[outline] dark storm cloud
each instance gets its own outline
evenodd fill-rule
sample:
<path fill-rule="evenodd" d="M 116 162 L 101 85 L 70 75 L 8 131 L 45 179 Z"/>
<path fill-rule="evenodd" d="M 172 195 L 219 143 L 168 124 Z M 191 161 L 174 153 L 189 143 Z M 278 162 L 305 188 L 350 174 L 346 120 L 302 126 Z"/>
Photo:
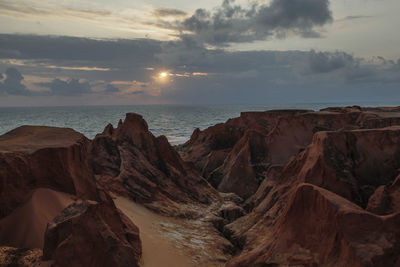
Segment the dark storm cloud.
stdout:
<path fill-rule="evenodd" d="M 309 58 L 310 70 L 315 73 L 325 73 L 337 70 L 343 68 L 347 66 L 352 66 L 356 63 L 356 59 L 351 55 L 344 52 L 335 52 L 331 53 L 323 52 L 316 52 L 312 50 L 309 54 Z"/>
<path fill-rule="evenodd" d="M 7 39 L 9 43 L 18 43 L 15 53 L 19 71 L 28 77 L 39 76 L 44 78 L 65 77 L 73 77 L 80 78 L 71 80 L 55 79 L 50 82 L 35 84 L 49 89 L 40 96 L 49 95 L 76 96 L 86 95 L 87 99 L 103 93 L 108 97 L 115 93 L 116 98 L 122 95 L 135 94 L 139 98 L 146 96 L 146 100 L 153 99 L 157 103 L 264 103 L 270 101 L 281 101 L 289 99 L 319 101 L 324 99 L 345 98 L 350 94 L 364 96 L 364 90 L 369 90 L 369 97 L 384 89 L 393 96 L 400 96 L 397 92 L 400 85 L 400 61 L 388 60 L 379 57 L 369 60 L 361 58 L 339 51 L 335 52 L 299 51 L 228 51 L 221 49 L 207 49 L 192 36 L 187 35 L 177 41 L 162 42 L 153 40 L 94 40 L 83 38 L 68 38 L 43 36 L 41 41 L 39 36 L 4 36 L 0 38 Z M 66 69 L 48 69 L 42 62 L 55 66 L 99 66 L 108 71 L 86 71 Z M 167 70 L 172 74 L 170 82 L 157 83 L 158 71 Z M 70 40 L 69 52 L 72 59 L 55 53 L 57 47 L 62 55 L 62 40 Z M 12 66 L 13 59 L 3 56 L 2 62 L 0 56 L 0 70 Z M 20 75 L 14 75 L 13 83 L 20 86 L 15 92 L 25 93 Z M 81 51 L 88 51 L 88 42 L 99 54 L 97 59 L 94 54 L 88 55 Z M 55 46 L 47 56 L 43 48 Z M 0 51 L 9 48 L 0 41 Z M 32 44 L 28 43 L 31 38 L 35 40 Z M 21 44 L 14 40 L 24 40 Z M 197 77 L 194 73 L 204 73 Z M 3 84 L 0 89 L 5 93 Z M 124 54 L 120 49 L 125 48 Z"/>
<path fill-rule="evenodd" d="M 72 62 L 87 62 L 98 63 L 100 67 L 104 62 L 119 62 L 122 64 L 129 62 L 130 66 L 141 65 L 145 60 L 150 62 L 156 52 L 160 52 L 160 41 L 145 39 L 126 40 L 122 39 L 111 40 L 111 39 L 104 40 L 85 38 L 58 36 L 17 35 L 0 34 L 0 58 L 33 59 L 38 59 L 47 60 L 45 59 Z"/>
<path fill-rule="evenodd" d="M 53 67 L 85 67 L 108 68 L 112 70 L 108 71 L 86 71 L 85 76 L 89 79 L 101 79 L 106 81 L 119 80 L 133 80 L 144 81 L 149 78 L 149 72 L 145 68 L 160 65 L 160 62 L 156 55 L 162 52 L 161 47 L 162 42 L 156 40 L 146 39 L 124 40 L 120 39 L 110 40 L 55 36 L 15 35 L 0 34 L 0 59 L 15 59 L 27 61 L 33 66 L 24 65 L 17 67 L 26 72 L 37 75 L 44 74 L 56 76 L 62 71 L 63 76 L 72 77 L 80 70 L 61 70 Z M 45 65 L 52 65 L 53 68 L 45 68 Z"/>
<path fill-rule="evenodd" d="M 400 82 L 400 70 L 399 65 L 392 60 L 388 60 L 380 56 L 375 57 L 373 60 L 368 60 L 361 58 L 357 58 L 350 54 L 338 51 L 334 52 L 316 52 L 312 50 L 308 55 L 309 72 L 305 71 L 304 74 L 327 74 L 332 75 L 329 77 L 337 77 L 334 79 L 341 79 L 347 82 L 352 83 L 377 84 L 397 83 Z"/>
<path fill-rule="evenodd" d="M 32 92 L 28 90 L 24 84 L 21 83 L 24 78 L 20 72 L 17 69 L 13 68 L 8 68 L 5 72 L 6 77 L 4 81 L 0 84 L 0 93 L 5 93 L 11 95 L 30 95 L 33 93 Z M 0 77 L 2 80 L 2 76 L 0 73 Z"/>
<path fill-rule="evenodd" d="M 329 0 L 272 0 L 269 5 L 261 4 L 254 4 L 249 8 L 244 8 L 239 5 L 235 5 L 233 0 L 225 0 L 220 7 L 210 12 L 204 9 L 197 9 L 192 16 L 182 21 L 178 27 L 181 31 L 189 31 L 198 40 L 209 44 L 218 45 L 224 45 L 235 42 L 251 42 L 257 40 L 263 40 L 272 35 L 282 38 L 288 33 L 295 33 L 305 37 L 316 37 L 320 35 L 313 29 L 317 26 L 322 26 L 332 21 L 332 16 L 329 6 Z"/>
<path fill-rule="evenodd" d="M 170 8 L 157 8 L 154 10 L 154 14 L 159 17 L 166 17 L 170 16 L 175 17 L 186 16 L 187 14 L 186 12 L 178 9 Z"/>
<path fill-rule="evenodd" d="M 85 94 L 92 93 L 90 84 L 86 81 L 82 82 L 79 81 L 79 79 L 71 79 L 67 81 L 64 81 L 60 79 L 57 78 L 52 81 L 48 83 L 40 83 L 37 85 L 44 87 L 46 87 L 50 89 L 50 93 L 48 94 L 54 95 L 71 96 L 75 96 Z"/>

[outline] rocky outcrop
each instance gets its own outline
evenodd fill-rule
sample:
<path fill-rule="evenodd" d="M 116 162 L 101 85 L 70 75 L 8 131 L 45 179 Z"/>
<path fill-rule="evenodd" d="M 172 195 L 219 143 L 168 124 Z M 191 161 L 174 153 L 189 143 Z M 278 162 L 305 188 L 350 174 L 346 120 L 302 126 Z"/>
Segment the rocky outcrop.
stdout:
<path fill-rule="evenodd" d="M 311 144 L 304 150 L 299 153 L 284 167 L 278 165 L 271 167 L 257 192 L 244 203 L 254 211 L 225 226 L 224 232 L 243 249 L 242 254 L 230 262 L 229 266 L 247 266 L 248 262 L 260 264 L 272 264 L 316 266 L 382 266 L 399 264 L 398 254 L 400 250 L 399 243 L 399 233 L 395 225 L 399 219 L 398 206 L 398 174 L 400 166 L 400 126 L 392 126 L 387 128 L 332 131 L 324 131 L 315 133 Z"/>
<path fill-rule="evenodd" d="M 41 263 L 42 251 L 41 249 L 28 249 L 24 248 L 4 247 L 0 247 L 0 266 L 40 266 Z"/>
<path fill-rule="evenodd" d="M 21 264 L 31 259 L 19 253 L 23 251 L 29 252 L 26 248 L 44 248 L 44 259 L 46 263 L 55 266 L 137 266 L 141 253 L 141 246 L 137 227 L 114 206 L 113 202 L 106 192 L 99 191 L 91 168 L 88 163 L 88 154 L 91 143 L 87 138 L 71 129 L 50 127 L 32 126 L 22 126 L 0 137 L 0 241 L 0 245 L 10 245 L 15 246 L 15 256 L 12 249 L 6 251 L 10 257 L 14 258 L 10 264 Z M 39 265 L 40 256 L 32 259 L 32 264 Z M 46 224 L 52 221 L 55 216 L 56 220 L 49 224 L 45 235 Z M 65 209 L 70 203 L 74 203 Z"/>
<path fill-rule="evenodd" d="M 26 241 L 40 241 L 40 232 L 49 221 L 44 236 L 43 260 L 56 266 L 139 266 L 142 251 L 139 230 L 115 205 L 109 194 L 119 195 L 114 199 L 121 209 L 145 231 L 141 233 L 155 233 L 150 219 L 165 221 L 153 226 L 161 230 L 160 238 L 168 237 L 191 254 L 201 249 L 202 253 L 191 259 L 199 265 L 216 264 L 228 261 L 226 266 L 400 266 L 400 178 L 400 108 L 363 108 L 355 106 L 342 108 L 329 108 L 317 112 L 305 110 L 246 112 L 239 117 L 201 131 L 197 129 L 187 143 L 174 150 L 164 136 L 156 137 L 149 131 L 147 124 L 140 115 L 129 113 L 116 129 L 110 124 L 92 142 L 71 129 L 25 126 L 0 137 L 0 245 L 39 247 L 42 243 L 31 245 Z M 8 247 L 5 252 L 0 249 L 0 256 L 16 254 L 14 262 L 27 259 Z M 190 258 L 182 257 L 182 262 L 191 262 Z"/>
<path fill-rule="evenodd" d="M 397 108 L 363 108 L 355 106 L 343 108 L 329 108 L 316 112 L 304 110 L 255 112 L 247 113 L 242 113 L 240 117 L 209 128 L 203 131 L 196 130 L 189 141 L 178 149 L 184 159 L 194 163 L 204 176 L 215 187 L 224 192 L 233 192 L 246 199 L 253 195 L 266 176 L 267 171 L 271 165 L 283 165 L 289 162 L 291 157 L 296 155 L 307 147 L 312 141 L 314 134 L 321 131 L 329 131 L 348 130 L 366 128 L 379 128 L 400 124 L 400 114 Z"/>
<path fill-rule="evenodd" d="M 182 212 L 188 215 L 183 206 L 189 203 L 209 203 L 220 200 L 216 191 L 198 173 L 191 165 L 185 163 L 163 135 L 156 138 L 148 129 L 147 124 L 141 116 L 133 113 L 128 113 L 123 123 L 121 120 L 116 130 L 111 126 L 107 126 L 103 134 L 97 135 L 93 141 L 90 150 L 90 160 L 94 173 L 99 179 L 99 183 L 108 190 L 127 196 L 137 202 L 145 204 L 149 208 L 162 212 L 176 215 Z"/>
<path fill-rule="evenodd" d="M 315 134 L 312 144 L 294 160 L 287 165 L 281 175 L 281 179 L 286 179 L 295 178 L 298 180 L 317 185 L 336 193 L 365 208 L 370 197 L 380 185 L 385 185 L 395 180 L 400 166 L 400 126 L 393 126 L 388 128 L 376 129 L 364 129 L 347 131 L 329 132 L 320 132 Z"/>
<path fill-rule="evenodd" d="M 232 222 L 241 217 L 245 214 L 245 211 L 239 206 L 233 202 L 227 202 L 223 204 L 219 210 L 220 216 L 225 219 L 229 222 Z"/>
<path fill-rule="evenodd" d="M 385 215 L 397 212 L 400 212 L 400 176 L 398 176 L 391 184 L 387 185 L 383 185 L 379 186 L 371 196 L 368 201 L 367 210 L 380 215 Z"/>
<path fill-rule="evenodd" d="M 276 224 L 270 227 L 268 231 L 262 233 L 263 242 L 253 249 L 230 261 L 226 266 L 277 266 L 281 265 L 290 266 L 396 266 L 400 264 L 400 230 L 397 226 L 400 222 L 400 213 L 385 217 L 381 217 L 368 212 L 347 200 L 322 188 L 309 184 L 300 184 L 293 192 L 291 197 Z"/>
<path fill-rule="evenodd" d="M 107 200 L 102 203 L 91 201 L 76 202 L 64 209 L 53 221 L 48 224 L 45 235 L 45 244 L 43 250 L 43 260 L 53 262 L 53 266 L 139 266 L 141 251 L 141 246 L 138 228 L 123 214 L 115 207 L 111 200 Z"/>
<path fill-rule="evenodd" d="M 38 188 L 47 188 L 66 193 L 85 199 L 96 199 L 97 195 L 95 181 L 91 171 L 88 167 L 87 162 L 87 151 L 90 141 L 81 134 L 71 129 L 39 126 L 22 126 L 0 137 L 0 186 L 0 219 L 10 214 L 14 209 L 27 201 L 31 196 L 34 190 Z"/>

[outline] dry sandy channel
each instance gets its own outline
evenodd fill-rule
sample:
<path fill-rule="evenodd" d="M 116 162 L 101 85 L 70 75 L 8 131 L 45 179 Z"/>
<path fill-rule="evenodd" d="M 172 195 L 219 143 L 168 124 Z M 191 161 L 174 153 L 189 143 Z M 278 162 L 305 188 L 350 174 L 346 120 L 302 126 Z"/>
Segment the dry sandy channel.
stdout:
<path fill-rule="evenodd" d="M 143 251 L 141 263 L 142 267 L 155 267 L 166 266 L 171 267 L 214 266 L 223 266 L 225 261 L 230 257 L 223 253 L 221 246 L 226 240 L 222 238 L 216 230 L 208 223 L 198 220 L 190 220 L 167 217 L 157 214 L 143 206 L 123 197 L 116 197 L 114 201 L 117 207 L 129 217 L 139 228 Z"/>

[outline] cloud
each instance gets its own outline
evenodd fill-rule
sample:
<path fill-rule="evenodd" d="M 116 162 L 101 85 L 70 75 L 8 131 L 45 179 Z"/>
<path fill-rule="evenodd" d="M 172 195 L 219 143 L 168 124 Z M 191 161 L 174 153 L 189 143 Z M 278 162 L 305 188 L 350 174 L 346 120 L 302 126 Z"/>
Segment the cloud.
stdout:
<path fill-rule="evenodd" d="M 44 87 L 46 87 L 50 89 L 50 94 L 54 95 L 71 96 L 76 96 L 84 94 L 92 93 L 90 84 L 86 81 L 82 82 L 81 83 L 79 79 L 71 79 L 67 81 L 65 81 L 57 78 L 52 81 L 48 83 L 40 83 L 37 85 Z"/>
<path fill-rule="evenodd" d="M 367 15 L 353 15 L 351 16 L 347 16 L 341 19 L 335 20 L 336 21 L 349 21 L 354 20 L 365 19 L 372 18 L 375 16 Z"/>
<path fill-rule="evenodd" d="M 143 81 L 149 79 L 149 71 L 145 68 L 162 65 L 159 59 L 155 56 L 163 51 L 161 47 L 163 42 L 150 39 L 135 39 L 131 40 L 121 39 L 97 39 L 57 36 L 18 35 L 4 34 L 0 34 L 0 65 L 2 60 L 8 65 L 13 65 L 16 59 L 22 64 L 17 67 L 25 72 L 29 72 L 34 74 L 45 73 L 51 77 L 60 77 L 60 72 L 65 77 L 76 77 L 75 74 L 84 75 L 90 80 L 104 80 L 109 82 L 113 80 L 134 80 Z M 81 70 L 86 70 L 87 74 L 82 74 Z"/>
<path fill-rule="evenodd" d="M 278 101 L 328 101 L 347 99 L 350 95 L 355 98 L 379 95 L 389 98 L 400 97 L 400 62 L 379 57 L 371 59 L 360 58 L 341 51 L 328 52 L 324 51 L 241 51 L 218 49 L 207 49 L 192 36 L 187 35 L 176 41 L 161 42 L 154 40 L 109 40 L 47 36 L 0 35 L 0 54 L 4 42 L 15 45 L 17 60 L 0 55 L 0 71 L 19 64 L 17 69 L 26 76 L 23 81 L 15 75 L 14 81 L 27 90 L 22 92 L 34 96 L 31 100 L 54 96 L 72 96 L 78 101 L 90 103 L 90 99 L 113 99 L 112 104 L 127 103 L 128 99 L 135 103 L 232 103 L 262 103 Z M 156 79 L 161 71 L 168 71 L 171 75 L 167 83 Z M 94 70 L 84 71 L 77 67 L 101 67 L 103 71 Z M 73 66 L 73 68 L 49 68 L 45 66 Z M 36 92 L 43 88 L 35 88 L 31 85 L 46 87 L 47 91 Z M 62 53 L 64 48 L 71 56 Z M 92 53 L 89 48 L 97 53 Z M 6 93 L 1 85 L 1 90 Z"/>
<path fill-rule="evenodd" d="M 0 93 L 2 92 L 11 95 L 30 95 L 33 93 L 27 89 L 25 85 L 21 83 L 24 78 L 20 72 L 17 69 L 13 68 L 8 68 L 5 73 L 6 77 L 4 81 L 0 84 Z M 3 78 L 1 74 L 0 75 L 1 80 Z"/>
<path fill-rule="evenodd" d="M 187 14 L 186 12 L 178 9 L 170 8 L 156 8 L 153 13 L 157 16 L 160 17 L 177 17 L 186 16 Z"/>
<path fill-rule="evenodd" d="M 116 87 L 111 84 L 107 84 L 106 88 L 107 89 L 103 92 L 111 94 L 113 93 L 117 93 L 120 92 L 120 89 Z"/>
<path fill-rule="evenodd" d="M 344 52 L 339 52 L 339 51 L 331 53 L 325 52 L 315 52 L 313 49 L 309 54 L 309 64 L 311 72 L 316 73 L 325 73 L 337 70 L 345 67 L 354 65 L 356 60 L 353 56 Z"/>
<path fill-rule="evenodd" d="M 269 5 L 255 3 L 249 8 L 244 8 L 239 5 L 234 5 L 234 0 L 224 0 L 221 6 L 214 10 L 210 11 L 203 9 L 197 9 L 192 16 L 182 21 L 178 27 L 185 35 L 187 32 L 197 40 L 214 45 L 227 45 L 228 43 L 243 42 L 250 42 L 258 40 L 264 40 L 271 36 L 284 37 L 289 33 L 294 33 L 306 37 L 316 37 L 320 35 L 313 29 L 318 26 L 322 26 L 332 21 L 332 16 L 329 6 L 329 0 L 272 0 Z"/>

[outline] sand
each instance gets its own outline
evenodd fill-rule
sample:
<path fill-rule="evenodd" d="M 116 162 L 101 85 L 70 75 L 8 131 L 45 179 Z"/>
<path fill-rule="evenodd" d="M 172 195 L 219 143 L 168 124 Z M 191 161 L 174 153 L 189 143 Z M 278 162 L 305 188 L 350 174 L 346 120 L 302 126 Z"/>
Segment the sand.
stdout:
<path fill-rule="evenodd" d="M 23 205 L 19 207 L 8 216 L 0 220 L 0 245 L 6 245 L 16 247 L 33 249 L 34 248 L 43 248 L 44 236 L 47 224 L 65 208 L 75 200 L 74 196 L 52 190 L 45 188 L 40 188 L 35 190 L 30 199 Z"/>
<path fill-rule="evenodd" d="M 139 227 L 143 253 L 141 262 L 143 267 L 157 267 L 162 266 L 185 267 L 197 266 L 191 259 L 176 247 L 172 241 L 168 239 L 160 233 L 158 226 L 159 223 L 171 220 L 172 219 L 158 215 L 142 206 L 122 197 L 117 197 L 114 201 L 117 207 L 123 212 Z"/>
<path fill-rule="evenodd" d="M 182 267 L 221 267 L 232 256 L 225 254 L 224 249 L 229 243 L 215 228 L 212 224 L 201 219 L 194 220 L 179 218 L 168 217 L 157 214 L 143 206 L 123 197 L 116 197 L 114 201 L 117 207 L 129 217 L 135 225 L 139 226 L 140 236 L 142 243 L 143 254 L 141 263 L 143 267 L 157 267 L 161 266 Z M 191 209 L 199 209 L 199 206 L 192 206 Z M 205 210 L 204 214 L 210 213 L 210 210 Z"/>

